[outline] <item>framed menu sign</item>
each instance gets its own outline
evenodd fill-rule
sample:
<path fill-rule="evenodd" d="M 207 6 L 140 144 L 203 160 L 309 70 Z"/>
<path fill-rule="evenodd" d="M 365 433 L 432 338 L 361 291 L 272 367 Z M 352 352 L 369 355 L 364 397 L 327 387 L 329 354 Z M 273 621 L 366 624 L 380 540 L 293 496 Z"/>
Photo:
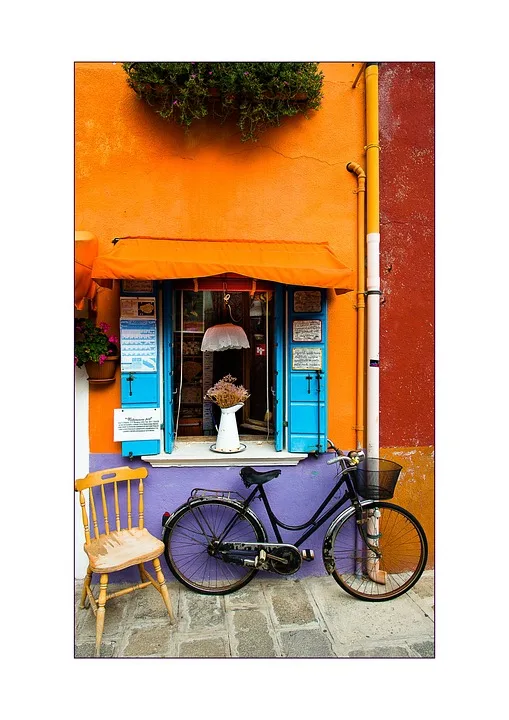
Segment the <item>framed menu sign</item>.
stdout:
<path fill-rule="evenodd" d="M 293 311 L 301 313 L 321 312 L 322 308 L 322 295 L 320 290 L 313 290 L 311 291 L 305 290 L 294 291 L 293 302 Z"/>
<path fill-rule="evenodd" d="M 293 320 L 293 342 L 321 342 L 322 338 L 322 320 Z"/>
<path fill-rule="evenodd" d="M 156 301 L 155 297 L 120 297 L 120 318 L 149 318 L 156 319 Z"/>
<path fill-rule="evenodd" d="M 322 370 L 322 348 L 318 347 L 300 347 L 298 348 L 293 348 L 292 353 L 292 370 Z"/>

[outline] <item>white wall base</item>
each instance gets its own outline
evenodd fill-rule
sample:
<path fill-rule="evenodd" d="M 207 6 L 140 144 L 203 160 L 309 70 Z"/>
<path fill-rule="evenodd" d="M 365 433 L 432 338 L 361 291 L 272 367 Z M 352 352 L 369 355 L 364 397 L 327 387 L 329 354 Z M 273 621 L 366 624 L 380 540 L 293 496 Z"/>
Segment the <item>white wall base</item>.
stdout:
<path fill-rule="evenodd" d="M 75 479 L 83 477 L 89 472 L 89 385 L 85 368 L 75 369 Z M 75 579 L 81 579 L 85 577 L 88 564 L 86 555 L 83 549 L 84 539 L 83 525 L 79 500 L 79 495 L 75 492 Z"/>

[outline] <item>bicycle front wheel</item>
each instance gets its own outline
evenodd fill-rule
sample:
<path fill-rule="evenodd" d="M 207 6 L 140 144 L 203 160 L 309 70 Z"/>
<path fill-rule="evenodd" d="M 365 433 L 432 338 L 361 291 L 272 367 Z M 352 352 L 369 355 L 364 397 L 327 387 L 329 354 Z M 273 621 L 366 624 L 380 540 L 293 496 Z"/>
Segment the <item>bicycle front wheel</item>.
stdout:
<path fill-rule="evenodd" d="M 190 589 L 203 594 L 225 595 L 239 589 L 248 583 L 258 571 L 254 568 L 226 562 L 215 550 L 218 542 L 267 542 L 265 528 L 251 510 L 243 511 L 234 504 L 226 500 L 205 498 L 184 506 L 173 517 L 163 536 L 165 558 L 172 573 L 180 582 Z"/>
<path fill-rule="evenodd" d="M 335 566 L 332 576 L 344 590 L 355 597 L 369 601 L 383 601 L 398 597 L 415 585 L 425 568 L 428 554 L 426 537 L 423 528 L 413 515 L 403 508 L 387 502 L 375 501 L 362 504 L 362 516 L 359 524 L 354 509 L 340 522 L 332 535 L 332 548 Z"/>

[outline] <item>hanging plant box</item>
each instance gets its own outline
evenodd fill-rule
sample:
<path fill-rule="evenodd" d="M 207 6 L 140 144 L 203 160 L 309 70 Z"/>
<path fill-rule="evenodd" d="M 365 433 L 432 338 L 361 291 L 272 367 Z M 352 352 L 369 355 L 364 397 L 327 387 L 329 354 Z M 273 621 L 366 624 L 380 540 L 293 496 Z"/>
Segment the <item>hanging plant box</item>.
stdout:
<path fill-rule="evenodd" d="M 129 62 L 121 64 L 128 76 L 128 85 L 164 119 L 173 121 L 189 129 L 191 124 L 209 115 L 223 123 L 231 116 L 235 116 L 242 140 L 256 141 L 261 133 L 268 128 L 279 126 L 284 119 L 293 115 L 319 109 L 322 97 L 323 74 L 316 63 L 266 62 L 251 63 L 235 62 L 188 62 L 182 63 L 154 62 Z"/>
<path fill-rule="evenodd" d="M 111 356 L 105 360 L 103 364 L 98 364 L 100 363 L 90 361 L 85 363 L 85 367 L 88 375 L 88 380 L 90 384 L 107 384 L 115 381 L 116 372 L 119 356 Z"/>

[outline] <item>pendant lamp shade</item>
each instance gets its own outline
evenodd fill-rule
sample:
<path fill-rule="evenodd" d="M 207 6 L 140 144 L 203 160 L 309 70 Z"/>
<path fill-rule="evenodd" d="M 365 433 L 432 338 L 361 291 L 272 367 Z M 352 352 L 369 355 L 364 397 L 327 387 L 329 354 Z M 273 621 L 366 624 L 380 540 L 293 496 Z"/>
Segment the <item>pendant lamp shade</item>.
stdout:
<path fill-rule="evenodd" d="M 249 342 L 246 334 L 242 327 L 229 323 L 215 325 L 207 329 L 202 340 L 201 351 L 205 351 L 214 352 L 235 349 L 250 348 Z"/>

